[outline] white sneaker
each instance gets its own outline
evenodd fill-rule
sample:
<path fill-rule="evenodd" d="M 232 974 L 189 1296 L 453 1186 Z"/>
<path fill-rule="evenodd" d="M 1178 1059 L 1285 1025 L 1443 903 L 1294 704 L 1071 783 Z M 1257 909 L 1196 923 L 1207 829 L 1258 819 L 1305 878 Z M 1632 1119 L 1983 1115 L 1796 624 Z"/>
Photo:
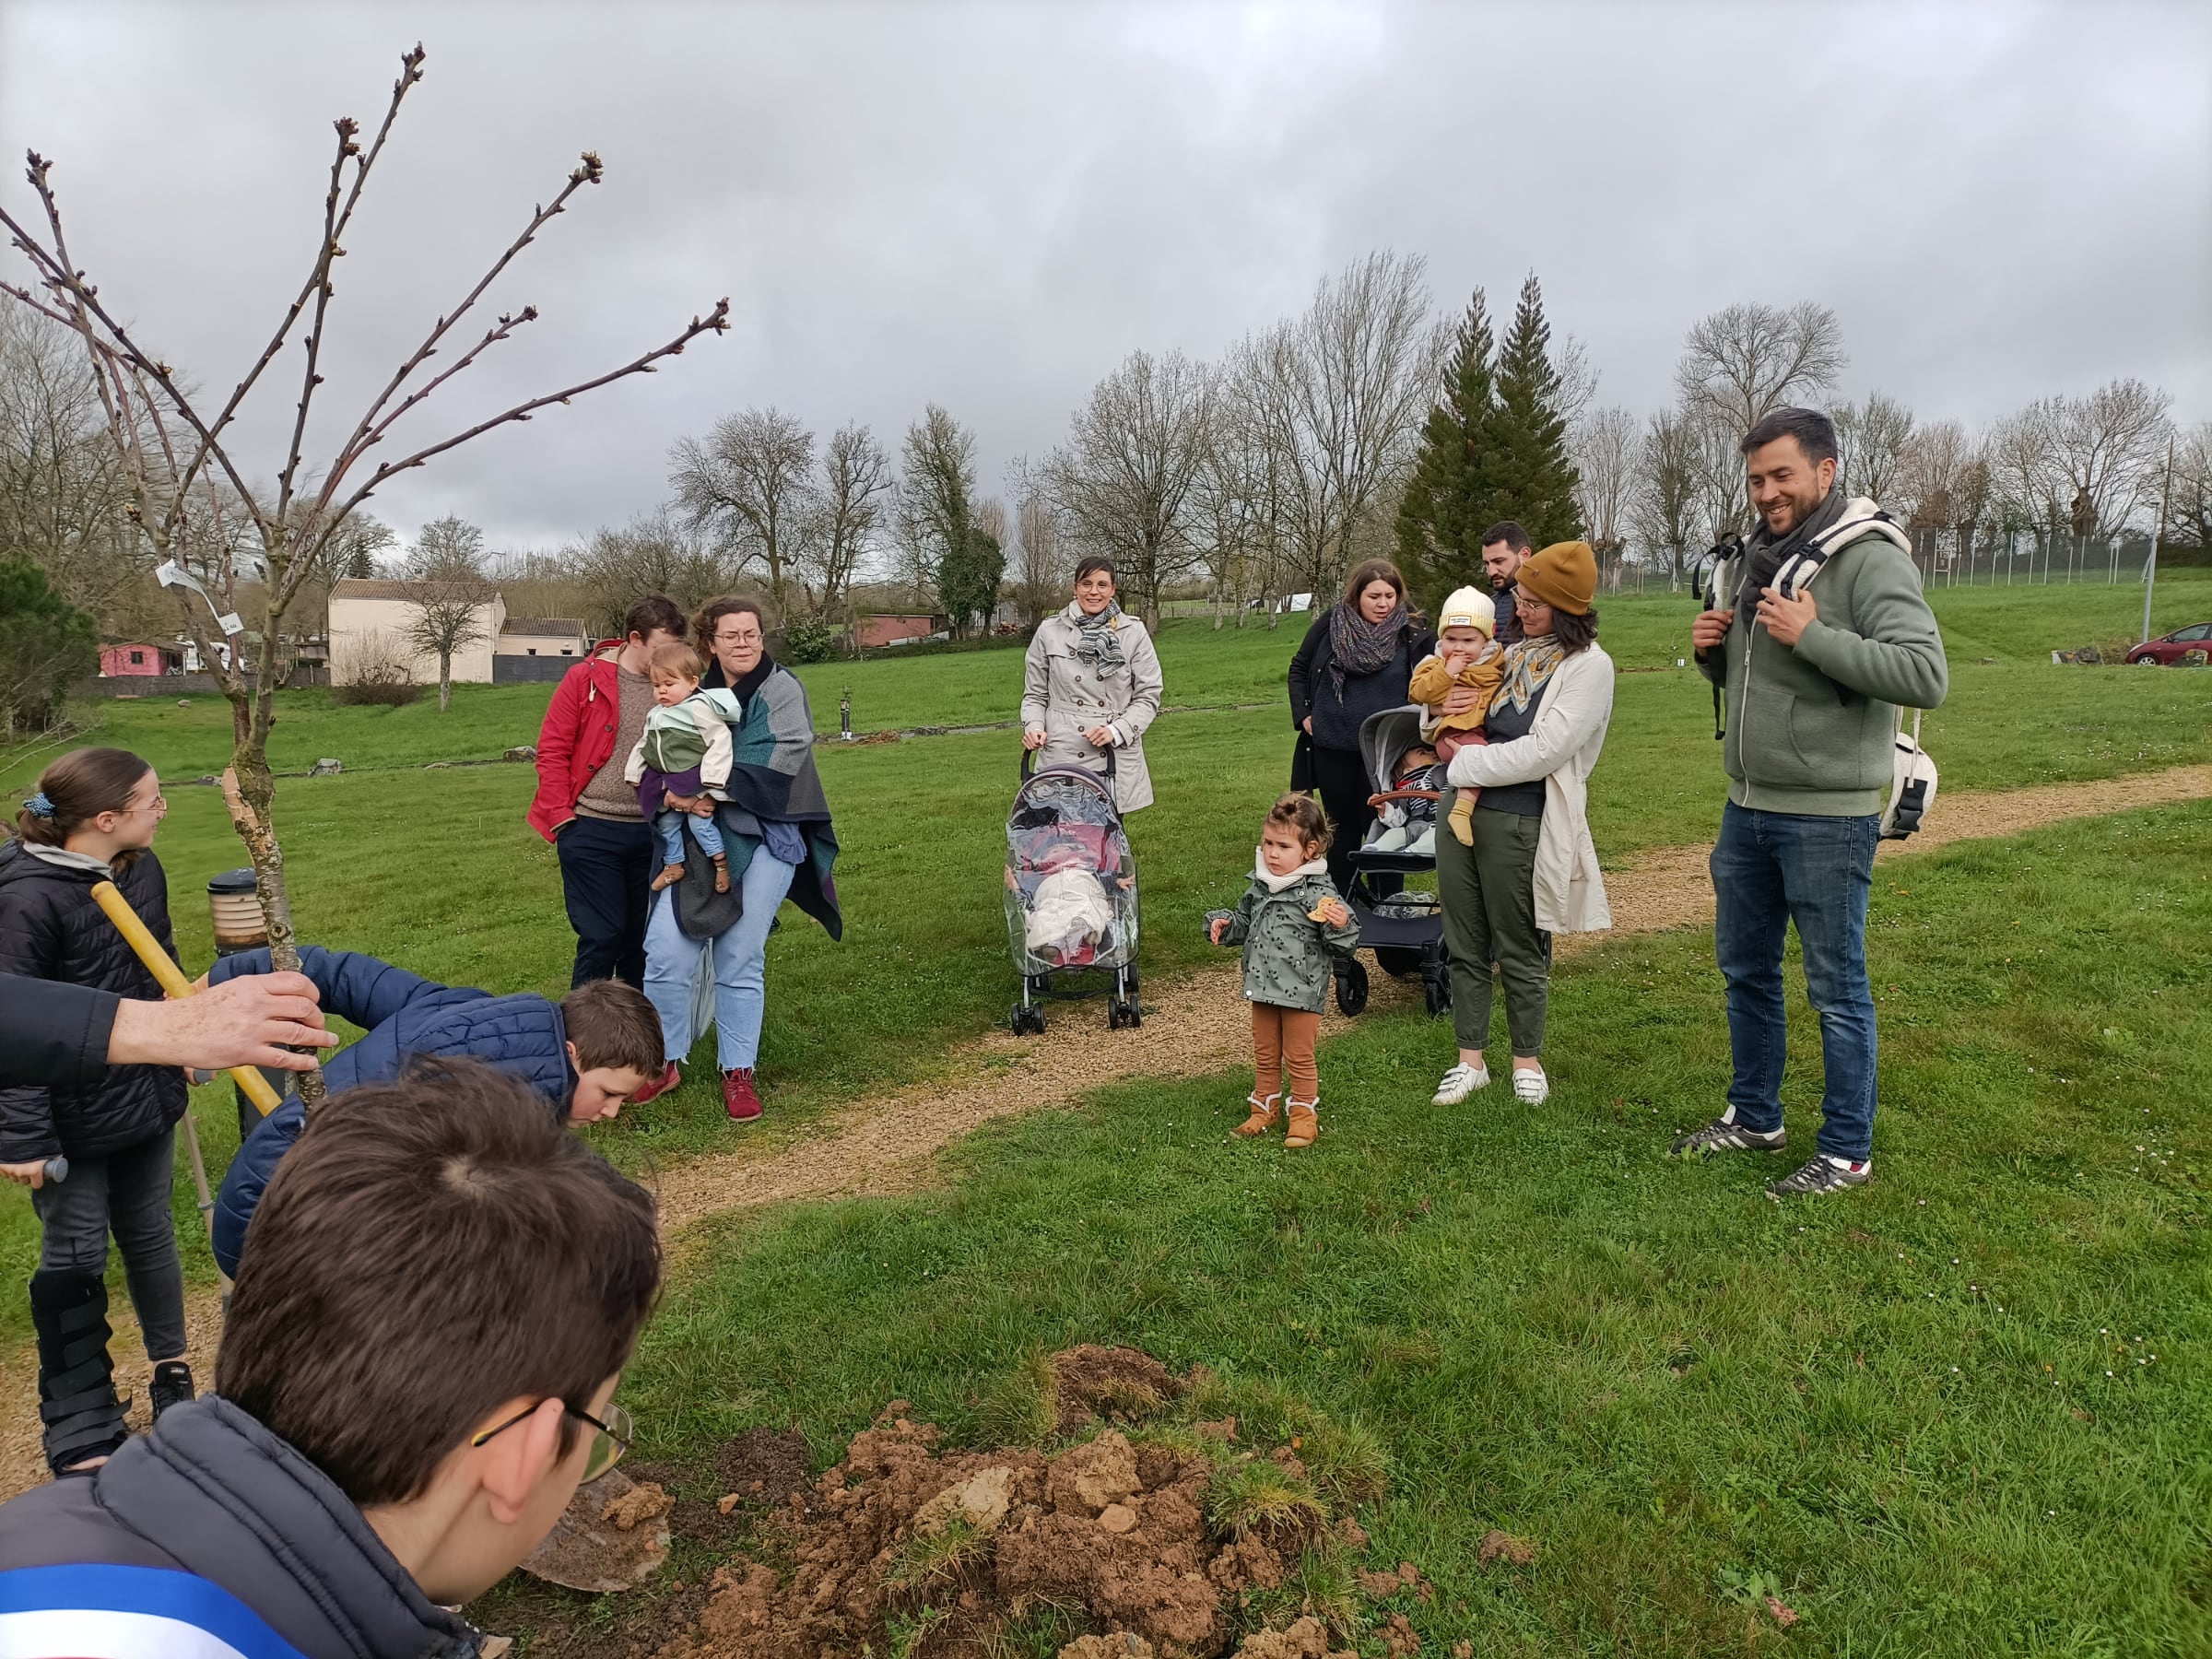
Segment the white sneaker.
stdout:
<path fill-rule="evenodd" d="M 1465 1101 L 1469 1095 L 1488 1086 L 1490 1077 L 1486 1066 L 1479 1065 L 1471 1066 L 1463 1063 L 1453 1065 L 1443 1077 L 1432 1098 L 1432 1104 L 1441 1106 L 1456 1105 Z"/>
<path fill-rule="evenodd" d="M 1512 1088 L 1516 1100 L 1524 1104 L 1535 1105 L 1541 1104 L 1548 1098 L 1549 1087 L 1547 1076 L 1540 1069 L 1532 1071 L 1517 1068 L 1512 1072 Z"/>

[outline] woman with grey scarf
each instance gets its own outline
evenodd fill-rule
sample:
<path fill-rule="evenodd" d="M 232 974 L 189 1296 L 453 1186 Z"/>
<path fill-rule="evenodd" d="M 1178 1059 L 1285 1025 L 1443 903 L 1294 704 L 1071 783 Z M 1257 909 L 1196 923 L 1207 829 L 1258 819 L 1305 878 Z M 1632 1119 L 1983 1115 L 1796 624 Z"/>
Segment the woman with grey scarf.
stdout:
<path fill-rule="evenodd" d="M 1021 711 L 1025 747 L 1037 752 L 1038 766 L 1075 764 L 1103 771 L 1106 752 L 1112 749 L 1117 808 L 1124 814 L 1147 806 L 1154 799 L 1141 738 L 1159 712 L 1164 683 L 1154 647 L 1141 621 L 1124 613 L 1115 599 L 1116 581 L 1111 559 L 1093 556 L 1077 565 L 1073 603 L 1040 624 L 1028 650 Z"/>

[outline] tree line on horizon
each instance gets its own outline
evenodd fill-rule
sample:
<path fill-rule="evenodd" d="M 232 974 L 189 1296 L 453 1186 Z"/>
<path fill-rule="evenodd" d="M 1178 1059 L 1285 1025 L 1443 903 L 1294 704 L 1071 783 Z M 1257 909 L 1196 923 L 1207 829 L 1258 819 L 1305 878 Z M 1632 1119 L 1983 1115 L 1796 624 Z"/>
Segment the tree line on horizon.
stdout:
<path fill-rule="evenodd" d="M 987 629 L 1008 612 L 1025 628 L 1063 603 L 1075 561 L 1095 551 L 1115 559 L 1127 607 L 1155 622 L 1169 597 L 1210 600 L 1217 624 L 1266 615 L 1290 593 L 1329 594 L 1361 557 L 1393 557 L 1427 606 L 1477 571 L 1480 531 L 1512 518 L 1536 541 L 1588 539 L 1608 585 L 1637 572 L 1678 583 L 1723 533 L 1748 526 L 1736 443 L 1753 420 L 1787 402 L 1826 407 L 1837 420 L 1845 485 L 1970 562 L 2003 539 L 2095 544 L 2163 518 L 2169 546 L 2212 548 L 2212 421 L 2177 427 L 2167 393 L 2133 379 L 2041 399 L 1983 429 L 1916 413 L 1886 393 L 1837 400 L 1848 357 L 1834 312 L 1815 302 L 1731 304 L 1686 331 L 1669 406 L 1642 414 L 1595 399 L 1599 377 L 1579 340 L 1554 333 L 1533 272 L 1500 331 L 1482 288 L 1450 321 L 1436 314 L 1422 258 L 1381 250 L 1321 280 L 1305 309 L 1238 339 L 1215 362 L 1136 348 L 1089 390 L 1053 447 L 1009 465 L 997 495 L 979 485 L 974 429 L 931 403 L 892 450 L 857 421 L 819 437 L 801 418 L 772 406 L 738 409 L 671 446 L 665 500 L 557 550 L 488 552 L 481 531 L 449 515 L 407 541 L 363 512 L 331 538 L 321 581 L 392 573 L 434 586 L 411 643 L 432 656 L 460 649 L 478 594 L 496 583 L 517 604 L 607 629 L 636 592 L 665 591 L 687 606 L 732 588 L 759 591 L 787 632 L 828 641 L 865 608 L 929 609 L 963 634 Z M 104 637 L 170 632 L 80 350 L 37 317 L 0 309 L 0 561 L 35 566 L 57 600 L 93 618 Z"/>

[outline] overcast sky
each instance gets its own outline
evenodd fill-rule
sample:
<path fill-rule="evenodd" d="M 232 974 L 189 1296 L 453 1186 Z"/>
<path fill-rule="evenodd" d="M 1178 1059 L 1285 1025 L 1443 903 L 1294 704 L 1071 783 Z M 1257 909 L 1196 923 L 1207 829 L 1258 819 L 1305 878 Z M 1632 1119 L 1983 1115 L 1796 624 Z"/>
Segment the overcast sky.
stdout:
<path fill-rule="evenodd" d="M 1439 309 L 1457 312 L 1478 284 L 1500 310 L 1533 267 L 1556 329 L 1582 335 L 1603 376 L 1598 399 L 1642 412 L 1663 404 L 1684 326 L 1729 301 L 1818 300 L 1838 312 L 1852 360 L 1843 391 L 1898 394 L 1924 417 L 1995 418 L 2032 397 L 2133 375 L 2170 389 L 2184 418 L 2212 418 L 2212 6 L 2171 4 L 1268 6 L 594 5 L 112 6 L 0 2 L 0 201 L 30 207 L 16 160 L 30 146 L 53 159 L 77 257 L 113 304 L 206 386 L 225 393 L 259 350 L 312 258 L 335 115 L 380 116 L 401 50 L 421 39 L 430 55 L 348 242 L 327 359 L 330 424 L 359 406 L 590 147 L 607 170 L 491 297 L 544 316 L 406 428 L 422 436 L 632 357 L 726 293 L 737 326 L 648 376 L 484 440 L 380 493 L 371 509 L 405 531 L 450 510 L 488 525 L 497 547 L 548 546 L 660 500 L 669 443 L 744 406 L 776 404 L 822 430 L 859 418 L 892 447 L 930 399 L 975 429 L 987 494 L 1011 457 L 1050 449 L 1088 387 L 1134 347 L 1206 355 L 1302 304 L 1320 276 L 1378 246 L 1424 255 Z M 297 379 L 272 377 L 248 446 L 257 473 L 275 472 Z"/>

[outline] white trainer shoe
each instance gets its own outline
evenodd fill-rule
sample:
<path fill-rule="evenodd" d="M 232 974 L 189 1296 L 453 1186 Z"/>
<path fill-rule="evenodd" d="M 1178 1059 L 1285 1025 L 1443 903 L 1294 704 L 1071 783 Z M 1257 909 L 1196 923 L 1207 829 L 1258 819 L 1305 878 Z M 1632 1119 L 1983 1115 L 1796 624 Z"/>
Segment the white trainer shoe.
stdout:
<path fill-rule="evenodd" d="M 1441 1106 L 1461 1104 L 1473 1093 L 1488 1087 L 1491 1079 L 1486 1066 L 1479 1065 L 1471 1066 L 1463 1063 L 1454 1065 L 1443 1077 L 1432 1098 L 1432 1104 Z"/>
<path fill-rule="evenodd" d="M 1533 1071 L 1517 1068 L 1512 1072 L 1512 1088 L 1516 1100 L 1524 1104 L 1538 1105 L 1547 1100 L 1550 1091 L 1547 1076 L 1540 1069 Z"/>

